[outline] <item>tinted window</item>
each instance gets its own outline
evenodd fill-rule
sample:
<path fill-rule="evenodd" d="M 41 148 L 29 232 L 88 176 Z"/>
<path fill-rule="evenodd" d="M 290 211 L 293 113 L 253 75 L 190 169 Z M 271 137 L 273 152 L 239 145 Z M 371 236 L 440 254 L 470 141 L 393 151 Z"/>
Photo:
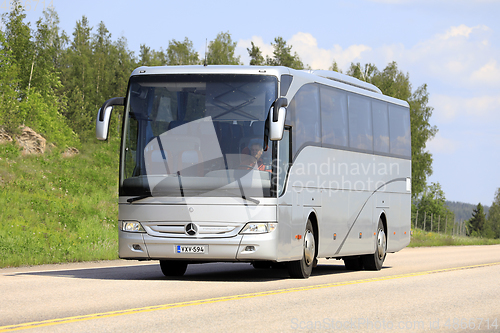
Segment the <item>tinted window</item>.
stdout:
<path fill-rule="evenodd" d="M 387 103 L 377 101 L 373 101 L 372 104 L 373 126 L 374 136 L 374 148 L 375 152 L 389 153 L 389 127 L 388 110 Z"/>
<path fill-rule="evenodd" d="M 307 84 L 300 88 L 290 103 L 288 110 L 290 117 L 293 130 L 292 150 L 294 154 L 304 146 L 311 144 L 315 144 L 320 143 L 320 126 L 319 103 L 319 89 L 317 85 L 313 84 Z"/>
<path fill-rule="evenodd" d="M 368 151 L 373 151 L 372 121 L 370 107 L 370 103 L 369 99 L 362 96 L 352 95 L 348 95 L 349 129 L 349 146 L 352 148 Z"/>
<path fill-rule="evenodd" d="M 331 88 L 321 87 L 321 106 L 322 128 L 322 136 L 323 144 L 327 145 L 348 146 L 348 131 L 347 108 L 347 97 L 346 93 Z"/>
<path fill-rule="evenodd" d="M 400 106 L 390 105 L 389 108 L 389 115 L 390 137 L 390 153 L 393 154 L 407 157 L 411 157 L 411 139 L 410 120 L 409 109 Z"/>

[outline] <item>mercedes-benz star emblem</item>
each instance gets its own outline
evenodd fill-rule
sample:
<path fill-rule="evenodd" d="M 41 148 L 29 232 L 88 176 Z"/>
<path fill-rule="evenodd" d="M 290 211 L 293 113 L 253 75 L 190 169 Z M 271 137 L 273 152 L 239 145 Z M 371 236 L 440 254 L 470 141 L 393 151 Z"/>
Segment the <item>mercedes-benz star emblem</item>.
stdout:
<path fill-rule="evenodd" d="M 198 228 L 196 224 L 192 223 L 188 223 L 185 228 L 185 231 L 187 235 L 193 236 L 197 234 L 198 230 Z"/>

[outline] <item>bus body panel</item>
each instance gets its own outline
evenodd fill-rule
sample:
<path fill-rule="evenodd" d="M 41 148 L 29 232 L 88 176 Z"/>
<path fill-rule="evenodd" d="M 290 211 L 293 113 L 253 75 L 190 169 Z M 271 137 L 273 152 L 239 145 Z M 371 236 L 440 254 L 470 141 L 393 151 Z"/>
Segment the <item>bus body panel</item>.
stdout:
<path fill-rule="evenodd" d="M 307 146 L 297 155 L 290 172 L 287 185 L 288 191 L 292 191 L 292 222 L 287 233 L 293 235 L 301 233 L 311 207 L 315 207 L 314 211 L 319 221 L 319 257 L 339 257 L 373 252 L 375 244 L 375 234 L 380 215 L 385 214 L 388 224 L 388 251 L 393 252 L 405 247 L 409 241 L 411 193 L 406 188 L 407 178 L 411 177 L 411 161 L 403 159 L 311 146 Z M 283 248 L 280 253 L 289 258 L 296 258 L 300 251 L 292 248 L 287 254 Z M 289 200 L 281 199 L 287 209 L 280 207 L 280 211 L 290 210 L 286 204 Z"/>

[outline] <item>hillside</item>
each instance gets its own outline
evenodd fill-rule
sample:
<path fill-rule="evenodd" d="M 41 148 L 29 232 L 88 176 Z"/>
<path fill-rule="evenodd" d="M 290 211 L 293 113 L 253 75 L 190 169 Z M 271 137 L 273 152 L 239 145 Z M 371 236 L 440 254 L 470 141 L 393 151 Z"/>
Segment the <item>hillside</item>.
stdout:
<path fill-rule="evenodd" d="M 455 220 L 458 221 L 463 221 L 468 220 L 471 218 L 473 210 L 474 209 L 476 208 L 477 204 L 473 204 L 451 201 L 446 201 L 445 204 L 455 215 Z M 483 205 L 486 216 L 488 216 L 489 206 L 484 206 Z"/>
<path fill-rule="evenodd" d="M 82 143 L 79 153 L 72 156 L 53 147 L 43 153 L 24 155 L 18 145 L 12 142 L 0 144 L 0 222 L 0 267 L 117 258 L 117 194 L 119 138 L 106 143 L 91 141 Z"/>

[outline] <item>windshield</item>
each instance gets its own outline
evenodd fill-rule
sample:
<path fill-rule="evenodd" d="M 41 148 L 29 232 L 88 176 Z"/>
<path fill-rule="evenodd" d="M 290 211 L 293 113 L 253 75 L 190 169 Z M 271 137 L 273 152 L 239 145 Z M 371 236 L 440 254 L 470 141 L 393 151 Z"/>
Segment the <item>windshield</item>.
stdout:
<path fill-rule="evenodd" d="M 265 126 L 269 110 L 277 95 L 277 80 L 274 76 L 251 75 L 170 75 L 136 76 L 130 79 L 123 135 L 120 175 L 120 195 L 135 196 L 212 196 L 264 197 L 272 194 L 272 154 L 265 133 Z"/>

